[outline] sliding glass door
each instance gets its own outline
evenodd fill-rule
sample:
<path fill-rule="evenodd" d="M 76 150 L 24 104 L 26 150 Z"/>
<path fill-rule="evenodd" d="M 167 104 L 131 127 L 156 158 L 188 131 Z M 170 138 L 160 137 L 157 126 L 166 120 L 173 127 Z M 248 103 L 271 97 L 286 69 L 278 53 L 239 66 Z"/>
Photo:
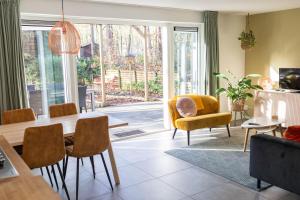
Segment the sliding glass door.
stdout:
<path fill-rule="evenodd" d="M 174 30 L 174 71 L 175 91 L 175 95 L 178 95 L 192 93 L 200 93 L 200 66 L 198 60 L 199 56 L 198 49 L 198 27 L 175 27 Z"/>
<path fill-rule="evenodd" d="M 65 103 L 65 91 L 64 70 L 63 57 L 52 54 L 51 50 L 48 47 L 48 36 L 50 29 L 49 27 L 34 27 L 24 26 L 22 31 L 23 47 L 25 66 L 25 75 L 27 87 L 29 105 L 34 111 L 38 115 L 47 115 L 49 105 L 61 103 Z"/>

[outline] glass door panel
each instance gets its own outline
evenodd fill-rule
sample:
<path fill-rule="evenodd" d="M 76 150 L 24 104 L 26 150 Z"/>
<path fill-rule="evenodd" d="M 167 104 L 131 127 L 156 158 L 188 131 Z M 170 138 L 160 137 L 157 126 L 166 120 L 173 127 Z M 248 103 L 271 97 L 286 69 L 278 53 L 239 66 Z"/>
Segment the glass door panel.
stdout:
<path fill-rule="evenodd" d="M 62 56 L 54 55 L 48 47 L 48 35 L 51 28 L 33 27 L 23 27 L 22 35 L 23 39 L 23 47 L 25 67 L 25 75 L 26 81 L 29 106 L 32 108 L 37 115 L 47 115 L 49 105 L 61 103 L 65 102 L 64 74 L 63 60 Z"/>
<path fill-rule="evenodd" d="M 175 27 L 174 32 L 174 71 L 175 91 L 175 95 L 178 95 L 192 93 L 198 93 L 200 89 L 199 82 L 200 72 L 200 68 L 198 64 L 198 30 L 199 29 L 195 28 Z"/>

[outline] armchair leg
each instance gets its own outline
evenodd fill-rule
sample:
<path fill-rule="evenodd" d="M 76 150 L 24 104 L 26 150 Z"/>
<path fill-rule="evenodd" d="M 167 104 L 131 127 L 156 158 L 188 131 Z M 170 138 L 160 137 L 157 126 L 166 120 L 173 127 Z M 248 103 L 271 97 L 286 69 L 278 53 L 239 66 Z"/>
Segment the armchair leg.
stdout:
<path fill-rule="evenodd" d="M 190 145 L 190 131 L 187 131 L 187 134 L 188 146 Z"/>
<path fill-rule="evenodd" d="M 228 137 L 231 137 L 230 132 L 229 124 L 226 125 L 226 126 L 228 134 Z"/>
<path fill-rule="evenodd" d="M 257 179 L 257 189 L 261 189 L 261 180 L 259 179 Z"/>
<path fill-rule="evenodd" d="M 177 131 L 177 128 L 175 128 L 172 139 L 174 139 Z"/>

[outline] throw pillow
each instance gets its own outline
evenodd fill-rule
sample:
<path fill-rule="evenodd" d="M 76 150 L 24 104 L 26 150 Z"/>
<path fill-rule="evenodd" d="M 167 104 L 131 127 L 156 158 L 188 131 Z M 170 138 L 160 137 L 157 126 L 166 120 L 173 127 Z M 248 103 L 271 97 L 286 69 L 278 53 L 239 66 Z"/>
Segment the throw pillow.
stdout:
<path fill-rule="evenodd" d="M 195 102 L 197 110 L 199 111 L 204 109 L 204 105 L 200 96 L 195 94 L 187 94 L 183 95 L 177 96 L 177 99 L 181 97 L 189 97 Z"/>
<path fill-rule="evenodd" d="M 286 131 L 284 133 L 284 138 L 286 139 L 295 141 L 300 142 L 300 126 L 291 126 L 289 127 L 288 127 Z"/>
<path fill-rule="evenodd" d="M 189 97 L 179 97 L 176 102 L 176 108 L 181 117 L 191 117 L 196 116 L 197 112 L 197 108 L 195 103 L 193 99 Z"/>

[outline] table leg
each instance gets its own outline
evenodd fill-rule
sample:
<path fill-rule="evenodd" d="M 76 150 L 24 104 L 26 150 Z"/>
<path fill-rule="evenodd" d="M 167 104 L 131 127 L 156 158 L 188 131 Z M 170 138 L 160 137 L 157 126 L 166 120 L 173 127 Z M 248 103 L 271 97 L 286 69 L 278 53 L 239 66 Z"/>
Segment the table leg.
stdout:
<path fill-rule="evenodd" d="M 276 130 L 274 130 L 276 129 L 272 130 L 273 136 L 276 137 Z"/>
<path fill-rule="evenodd" d="M 240 112 L 241 122 L 243 122 L 243 112 Z"/>
<path fill-rule="evenodd" d="M 112 147 L 111 142 L 108 147 L 108 152 L 112 168 L 114 179 L 116 184 L 119 185 L 120 183 L 119 175 L 118 172 L 117 167 L 116 165 L 114 156 Z"/>
<path fill-rule="evenodd" d="M 244 140 L 244 147 L 243 151 L 245 152 L 247 147 L 248 138 L 250 130 L 249 128 L 245 130 L 247 131 L 246 132 Z"/>
<path fill-rule="evenodd" d="M 283 129 L 281 124 L 280 123 L 279 128 L 281 136 L 282 138 L 283 136 Z"/>
<path fill-rule="evenodd" d="M 94 93 L 92 90 L 91 95 L 91 103 L 92 111 L 96 110 L 95 109 L 94 100 L 95 98 L 94 97 Z"/>

